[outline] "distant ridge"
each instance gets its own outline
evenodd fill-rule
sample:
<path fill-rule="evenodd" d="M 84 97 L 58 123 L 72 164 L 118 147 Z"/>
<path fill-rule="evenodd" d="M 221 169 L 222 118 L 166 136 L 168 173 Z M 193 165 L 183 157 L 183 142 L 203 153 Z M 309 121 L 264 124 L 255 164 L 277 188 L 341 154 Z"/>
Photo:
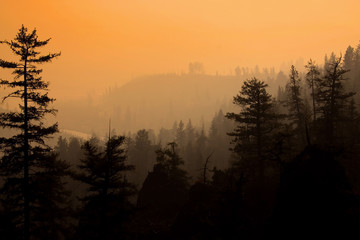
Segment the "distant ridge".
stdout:
<path fill-rule="evenodd" d="M 101 98 L 97 103 L 91 102 L 91 97 L 87 101 L 69 102 L 59 107 L 59 121 L 63 129 L 75 129 L 80 132 L 94 132 L 100 136 L 109 130 L 107 124 L 110 117 L 112 121 L 112 127 L 118 134 L 125 134 L 136 131 L 143 128 L 157 131 L 162 127 L 171 128 L 175 121 L 180 121 L 187 122 L 190 118 L 195 126 L 208 128 L 211 121 L 215 114 L 221 109 L 225 112 L 235 110 L 232 102 L 233 96 L 237 94 L 240 90 L 243 82 L 249 76 L 192 74 L 159 74 L 139 77 L 119 87 L 110 88 Z M 272 94 L 277 91 L 279 84 L 270 84 L 270 82 L 274 83 L 276 76 L 275 72 L 273 75 L 269 75 L 259 76 L 259 79 L 268 82 L 272 89 L 269 89 Z"/>

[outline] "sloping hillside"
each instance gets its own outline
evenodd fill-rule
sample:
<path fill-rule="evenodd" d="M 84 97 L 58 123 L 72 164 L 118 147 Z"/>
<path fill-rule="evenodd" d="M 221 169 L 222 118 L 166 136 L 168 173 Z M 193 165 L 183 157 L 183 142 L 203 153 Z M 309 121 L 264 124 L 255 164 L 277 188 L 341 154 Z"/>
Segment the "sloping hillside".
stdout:
<path fill-rule="evenodd" d="M 162 127 L 171 127 L 174 121 L 184 120 L 187 121 L 190 117 L 195 124 L 201 124 L 210 120 L 220 108 L 227 110 L 231 104 L 232 96 L 237 93 L 241 86 L 242 80 L 233 76 L 186 75 L 154 75 L 135 79 L 131 82 L 121 87 L 112 90 L 103 97 L 103 108 L 107 113 L 111 113 L 111 118 L 114 119 L 114 126 L 121 128 L 128 129 L 151 128 L 156 129 Z"/>
<path fill-rule="evenodd" d="M 60 127 L 64 129 L 72 129 L 90 134 L 92 133 L 103 134 L 107 131 L 110 117 L 111 119 L 111 127 L 116 129 L 117 133 L 125 133 L 144 128 L 157 130 L 162 127 L 171 128 L 174 122 L 182 120 L 185 121 L 192 120 L 193 124 L 200 126 L 204 124 L 206 128 L 216 112 L 221 109 L 225 112 L 235 109 L 232 103 L 232 97 L 239 92 L 245 77 L 241 76 L 204 75 L 184 74 L 180 75 L 172 74 L 166 74 L 162 75 L 155 75 L 140 77 L 120 87 L 113 88 L 103 95 L 99 102 L 95 103 L 88 99 L 83 101 L 63 103 L 59 106 L 59 119 Z"/>

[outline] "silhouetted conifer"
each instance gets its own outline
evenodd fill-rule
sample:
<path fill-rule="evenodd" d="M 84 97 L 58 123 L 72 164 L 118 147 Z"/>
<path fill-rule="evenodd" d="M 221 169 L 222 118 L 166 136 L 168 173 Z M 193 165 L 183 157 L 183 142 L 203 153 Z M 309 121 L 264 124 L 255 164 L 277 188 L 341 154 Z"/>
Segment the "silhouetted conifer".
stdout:
<path fill-rule="evenodd" d="M 318 108 L 320 114 L 319 119 L 322 126 L 322 130 L 321 134 L 326 138 L 325 141 L 330 144 L 334 144 L 339 136 L 341 135 L 341 123 L 346 113 L 343 111 L 350 100 L 355 94 L 354 92 L 346 92 L 344 88 L 344 83 L 343 83 L 346 79 L 344 74 L 348 72 L 349 70 L 343 68 L 342 57 L 337 58 L 335 55 L 331 55 L 330 59 L 326 61 L 325 67 L 325 71 L 323 79 L 319 83 L 319 87 L 316 100 L 319 107 Z"/>
<path fill-rule="evenodd" d="M 316 100 L 319 84 L 321 80 L 320 76 L 320 72 L 319 68 L 311 58 L 308 63 L 305 67 L 307 70 L 306 77 L 306 81 L 307 85 L 311 90 L 313 117 L 313 121 L 316 122 L 316 115 L 317 109 L 316 104 Z"/>
<path fill-rule="evenodd" d="M 291 68 L 288 83 L 286 84 L 287 98 L 287 106 L 289 110 L 289 114 L 288 117 L 290 121 L 290 124 L 294 130 L 297 146 L 301 148 L 308 143 L 309 145 L 308 125 L 305 113 L 305 107 L 303 99 L 301 95 L 301 79 L 299 76 L 298 72 L 292 64 Z"/>
<path fill-rule="evenodd" d="M 72 174 L 75 179 L 88 185 L 86 196 L 82 198 L 83 204 L 83 208 L 80 212 L 80 217 L 77 237 L 80 239 L 118 239 L 125 236 L 124 224 L 132 210 L 132 205 L 129 198 L 134 195 L 136 191 L 134 185 L 127 181 L 126 173 L 134 169 L 133 165 L 127 165 L 124 145 L 125 137 L 121 136 L 111 136 L 107 141 L 104 147 L 99 146 L 99 142 L 94 138 L 84 143 L 83 148 L 85 155 L 79 166 L 79 171 Z"/>
<path fill-rule="evenodd" d="M 237 125 L 233 132 L 229 133 L 230 136 L 234 137 L 232 141 L 234 146 L 232 150 L 238 155 L 238 163 L 242 165 L 242 168 L 248 168 L 248 170 L 253 172 L 262 183 L 264 181 L 265 167 L 265 160 L 269 158 L 271 137 L 271 133 L 276 126 L 276 115 L 274 111 L 274 105 L 270 94 L 268 94 L 266 90 L 267 84 L 254 78 L 253 79 L 245 81 L 239 94 L 235 96 L 233 102 L 241 108 L 240 113 L 227 113 L 226 117 L 235 121 Z"/>
<path fill-rule="evenodd" d="M 38 64 L 50 62 L 61 54 L 59 53 L 52 53 L 45 55 L 40 55 L 39 48 L 47 45 L 50 39 L 39 41 L 36 30 L 29 32 L 23 25 L 19 30 L 14 40 L 8 41 L 0 41 L 0 43 L 7 45 L 18 58 L 19 56 L 19 61 L 15 62 L 0 60 L 0 67 L 12 69 L 15 76 L 13 81 L 1 80 L 0 84 L 15 90 L 3 98 L 15 98 L 20 100 L 20 111 L 16 112 L 0 113 L 0 123 L 1 127 L 14 129 L 14 135 L 9 138 L 0 137 L 0 143 L 3 154 L 1 164 L 2 175 L 6 176 L 5 183 L 2 193 L 5 197 L 3 205 L 11 204 L 12 207 L 6 209 L 13 212 L 12 217 L 8 221 L 14 221 L 16 228 L 24 232 L 24 239 L 27 240 L 32 236 L 38 235 L 38 222 L 42 208 L 46 209 L 52 201 L 58 201 L 51 198 L 42 198 L 46 195 L 50 194 L 58 189 L 60 196 L 62 193 L 61 187 L 57 181 L 62 174 L 53 176 L 46 170 L 55 169 L 60 163 L 52 159 L 49 155 L 52 149 L 46 144 L 45 139 L 49 137 L 58 130 L 57 124 L 45 126 L 44 121 L 44 117 L 48 114 L 55 114 L 56 110 L 49 108 L 49 104 L 54 101 L 47 93 L 49 83 L 44 81 L 40 75 L 43 71 L 37 68 Z M 38 184 L 49 184 L 54 183 L 47 188 L 43 185 L 43 190 L 39 193 L 35 192 Z M 47 177 L 41 179 L 42 183 L 39 183 L 39 174 Z M 58 213 L 55 208 L 53 213 Z M 63 171 L 60 167 L 58 170 Z"/>
<path fill-rule="evenodd" d="M 146 177 L 148 172 L 150 171 L 155 161 L 154 147 L 151 143 L 149 136 L 149 132 L 144 129 L 137 131 L 135 138 L 133 148 L 129 152 L 129 161 L 135 165 L 135 172 L 134 170 L 136 184 L 142 184 Z"/>

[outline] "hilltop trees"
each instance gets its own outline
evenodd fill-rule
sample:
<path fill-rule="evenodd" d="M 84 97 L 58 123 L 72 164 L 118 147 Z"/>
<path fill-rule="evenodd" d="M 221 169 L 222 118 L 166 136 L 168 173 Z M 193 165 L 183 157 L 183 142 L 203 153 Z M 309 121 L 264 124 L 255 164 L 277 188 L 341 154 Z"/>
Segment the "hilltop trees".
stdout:
<path fill-rule="evenodd" d="M 38 193 L 35 194 L 39 174 L 44 173 L 57 165 L 57 161 L 50 161 L 48 156 L 52 149 L 44 141 L 59 129 L 56 123 L 47 127 L 44 123 L 44 119 L 47 114 L 55 114 L 56 110 L 48 106 L 55 100 L 48 96 L 47 90 L 50 83 L 44 81 L 40 75 L 43 70 L 36 67 L 39 64 L 50 62 L 61 54 L 59 53 L 52 53 L 45 55 L 40 55 L 39 49 L 49 43 L 50 39 L 43 41 L 39 41 L 36 30 L 29 32 L 23 25 L 19 30 L 14 40 L 8 41 L 0 41 L 0 43 L 7 45 L 20 60 L 17 62 L 8 61 L 0 59 L 0 67 L 13 70 L 14 80 L 1 80 L 0 85 L 14 90 L 3 99 L 13 98 L 18 99 L 20 111 L 16 112 L 8 112 L 0 114 L 0 127 L 13 129 L 14 135 L 9 138 L 0 137 L 0 143 L 3 154 L 1 161 L 1 168 L 2 174 L 6 176 L 4 188 L 2 189 L 3 193 L 6 197 L 2 204 L 12 204 L 14 214 L 12 220 L 16 226 L 21 226 L 24 231 L 24 239 L 29 239 L 31 229 L 36 226 L 29 221 L 34 218 L 35 210 L 39 204 L 46 204 L 43 202 L 38 202 Z M 14 197 L 18 196 L 9 202 L 10 195 Z M 21 219 L 21 207 L 23 210 L 23 219 Z M 54 166 L 48 166 L 52 162 Z M 51 177 L 51 173 L 46 176 Z"/>

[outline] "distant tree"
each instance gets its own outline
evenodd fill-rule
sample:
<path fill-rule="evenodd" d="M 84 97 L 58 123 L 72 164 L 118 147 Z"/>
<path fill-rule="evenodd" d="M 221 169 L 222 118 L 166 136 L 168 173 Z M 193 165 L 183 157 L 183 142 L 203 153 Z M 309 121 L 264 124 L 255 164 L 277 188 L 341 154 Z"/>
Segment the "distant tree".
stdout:
<path fill-rule="evenodd" d="M 186 143 L 184 142 L 186 141 L 185 137 L 185 126 L 182 120 L 181 120 L 178 125 L 177 129 L 176 130 L 176 136 L 175 141 L 178 145 L 180 152 L 180 154 L 184 154 L 185 146 Z"/>
<path fill-rule="evenodd" d="M 79 159 L 81 159 L 83 155 L 82 148 L 81 150 L 82 140 L 80 139 L 75 137 L 71 137 L 68 144 L 68 152 L 67 150 L 68 157 L 67 161 L 68 161 L 73 164 L 77 164 L 79 163 Z"/>
<path fill-rule="evenodd" d="M 187 171 L 192 175 L 196 172 L 197 168 L 196 163 L 196 161 L 194 161 L 194 151 L 195 133 L 195 129 L 192 124 L 191 119 L 189 119 L 188 123 L 187 123 L 184 131 L 185 137 L 185 141 L 184 152 L 183 157 L 184 155 L 184 160 Z"/>
<path fill-rule="evenodd" d="M 157 137 L 158 141 L 157 139 L 157 144 L 159 144 L 160 145 L 174 140 L 173 134 L 172 133 L 172 129 L 166 129 L 162 127 L 161 129 L 160 127 L 159 133 Z"/>
<path fill-rule="evenodd" d="M 304 102 L 301 95 L 301 79 L 296 68 L 292 64 L 289 79 L 289 80 L 286 86 L 287 96 L 287 106 L 289 110 L 289 118 L 291 122 L 291 125 L 295 125 L 295 131 L 296 135 L 301 139 L 302 145 L 306 145 L 306 139 L 309 144 L 308 128 L 305 113 L 305 107 Z"/>
<path fill-rule="evenodd" d="M 345 53 L 344 58 L 344 68 L 347 69 L 353 69 L 355 54 L 354 48 L 350 46 L 349 45 Z"/>
<path fill-rule="evenodd" d="M 308 63 L 305 67 L 307 69 L 306 78 L 306 82 L 308 86 L 311 90 L 312 103 L 313 113 L 313 121 L 316 122 L 316 110 L 317 112 L 316 105 L 316 95 L 318 90 L 319 84 L 319 83 L 321 80 L 320 76 L 320 72 L 319 68 L 311 58 Z"/>
<path fill-rule="evenodd" d="M 31 229 L 31 224 L 30 220 L 36 218 L 32 215 L 35 205 L 34 184 L 36 180 L 36 176 L 41 170 L 48 168 L 49 161 L 48 156 L 52 149 L 45 143 L 45 139 L 49 137 L 54 133 L 58 131 L 58 125 L 54 124 L 46 127 L 44 123 L 44 117 L 48 114 L 55 114 L 56 110 L 49 108 L 49 104 L 55 100 L 48 96 L 47 90 L 50 83 L 44 81 L 40 75 L 43 71 L 37 68 L 38 64 L 50 62 L 56 57 L 60 56 L 60 53 L 52 53 L 45 55 L 40 55 L 39 49 L 49 43 L 50 39 L 43 41 L 38 40 L 36 29 L 30 32 L 22 25 L 13 41 L 0 41 L 0 43 L 7 45 L 18 58 L 19 56 L 19 61 L 15 62 L 0 60 L 0 67 L 12 69 L 15 76 L 13 81 L 3 80 L 0 81 L 1 85 L 15 90 L 3 98 L 16 98 L 21 102 L 19 105 L 21 111 L 17 112 L 0 113 L 0 123 L 1 127 L 14 129 L 15 135 L 9 138 L 0 137 L 0 143 L 3 154 L 1 163 L 3 173 L 6 177 L 6 185 L 8 197 L 10 197 L 11 189 L 23 189 L 16 202 L 18 207 L 12 210 L 19 213 L 20 206 L 23 206 L 23 221 L 17 226 L 22 226 L 25 240 L 30 239 Z M 55 160 L 51 163 L 57 164 Z"/>
<path fill-rule="evenodd" d="M 345 53 L 344 58 L 343 65 L 344 69 L 352 70 L 345 74 L 345 78 L 349 78 L 349 80 L 347 84 L 346 85 L 347 89 L 353 91 L 358 91 L 360 86 L 359 84 L 360 74 L 360 44 L 359 44 L 356 49 L 350 46 L 349 45 Z"/>
<path fill-rule="evenodd" d="M 207 151 L 208 143 L 208 138 L 205 133 L 204 126 L 200 130 L 195 133 L 195 139 L 194 143 L 193 154 L 192 158 L 194 162 L 194 170 L 197 170 L 193 172 L 194 177 L 195 176 L 199 176 L 200 173 L 204 163 Z"/>
<path fill-rule="evenodd" d="M 187 124 L 186 123 L 185 132 L 185 141 L 186 143 L 193 142 L 195 138 L 195 128 L 194 128 L 191 120 L 190 118 Z"/>
<path fill-rule="evenodd" d="M 204 74 L 204 67 L 202 63 L 200 62 L 192 62 L 190 63 L 189 64 L 189 74 L 193 75 L 198 74 Z"/>
<path fill-rule="evenodd" d="M 275 81 L 279 86 L 283 86 L 287 84 L 286 83 L 288 79 L 288 78 L 284 72 L 283 71 L 279 71 L 279 72 L 276 77 L 276 81 Z"/>
<path fill-rule="evenodd" d="M 322 133 L 326 138 L 326 142 L 333 144 L 337 136 L 340 129 L 340 124 L 344 116 L 345 112 L 343 111 L 351 98 L 356 93 L 352 92 L 346 92 L 344 89 L 344 81 L 347 80 L 344 76 L 349 70 L 343 68 L 342 58 L 331 55 L 330 59 L 326 63 L 324 71 L 325 71 L 323 79 L 319 83 L 319 88 L 316 99 L 319 107 L 320 119 L 323 123 L 324 128 Z"/>
<path fill-rule="evenodd" d="M 279 86 L 277 91 L 277 95 L 276 99 L 279 103 L 280 102 L 284 101 L 284 91 L 283 87 Z"/>
<path fill-rule="evenodd" d="M 208 145 L 207 154 L 213 152 L 212 159 L 212 165 L 213 165 L 220 169 L 224 169 L 228 167 L 228 162 L 230 158 L 230 154 L 229 149 L 230 145 L 229 143 L 231 139 L 227 134 L 228 132 L 232 131 L 233 127 L 233 122 L 226 118 L 222 110 L 215 114 L 215 115 L 211 122 L 208 140 Z"/>
<path fill-rule="evenodd" d="M 171 141 L 169 142 L 174 141 L 175 141 L 175 140 L 177 136 L 178 122 L 176 121 L 174 121 L 171 131 Z"/>
<path fill-rule="evenodd" d="M 95 138 L 84 143 L 83 148 L 85 156 L 78 167 L 80 171 L 73 173 L 73 178 L 88 185 L 87 194 L 82 200 L 84 205 L 83 209 L 80 214 L 80 219 L 78 233 L 78 239 L 117 239 L 124 236 L 124 222 L 129 216 L 132 206 L 128 198 L 135 194 L 135 186 L 127 181 L 126 173 L 134 169 L 133 165 L 127 165 L 124 146 L 125 137 L 121 136 L 112 136 L 107 141 L 104 148 L 100 147 L 98 142 Z"/>
<path fill-rule="evenodd" d="M 239 77 L 240 75 L 241 77 L 241 69 L 238 65 L 235 69 L 235 76 Z"/>
<path fill-rule="evenodd" d="M 149 138 L 149 132 L 144 129 L 138 131 L 135 137 L 134 146 L 133 152 L 129 152 L 129 158 L 135 166 L 135 177 L 137 181 L 135 182 L 138 184 L 142 184 L 142 183 L 146 177 L 148 172 L 150 171 L 155 160 L 154 147 L 151 143 L 150 139 Z"/>
<path fill-rule="evenodd" d="M 55 151 L 56 151 L 60 158 L 61 159 L 66 160 L 64 159 L 68 159 L 68 148 L 69 148 L 67 139 L 61 136 L 58 138 L 57 145 L 55 147 Z"/>

